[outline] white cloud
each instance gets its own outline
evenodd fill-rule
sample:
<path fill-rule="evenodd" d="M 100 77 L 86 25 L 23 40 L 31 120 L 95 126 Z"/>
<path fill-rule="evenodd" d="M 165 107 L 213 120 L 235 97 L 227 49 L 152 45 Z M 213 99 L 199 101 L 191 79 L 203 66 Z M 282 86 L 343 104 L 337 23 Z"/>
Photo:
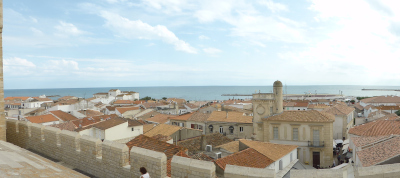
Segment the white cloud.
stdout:
<path fill-rule="evenodd" d="M 212 54 L 216 54 L 222 52 L 220 49 L 214 48 L 203 48 L 203 50 L 205 53 Z"/>
<path fill-rule="evenodd" d="M 280 3 L 276 3 L 271 0 L 268 0 L 264 1 L 258 1 L 259 4 L 267 6 L 273 13 L 281 11 L 288 11 L 288 9 L 286 5 Z"/>
<path fill-rule="evenodd" d="M 161 25 L 152 26 L 139 20 L 130 20 L 121 16 L 120 15 L 105 11 L 101 11 L 101 16 L 106 19 L 106 26 L 117 33 L 119 36 L 132 39 L 156 39 L 161 40 L 165 42 L 174 46 L 176 50 L 185 52 L 190 53 L 197 53 L 197 50 L 188 43 L 178 38 L 174 33 L 169 30 L 165 26 Z"/>
<path fill-rule="evenodd" d="M 59 25 L 56 25 L 55 28 L 62 34 L 58 34 L 58 35 L 67 36 L 76 36 L 84 34 L 85 32 L 80 30 L 74 25 L 71 23 L 67 23 L 63 21 L 59 21 Z"/>
<path fill-rule="evenodd" d="M 13 58 L 4 59 L 4 66 L 14 66 L 29 67 L 33 68 L 37 66 L 36 65 L 29 61 L 28 60 L 16 57 L 11 57 Z"/>
<path fill-rule="evenodd" d="M 79 70 L 78 63 L 75 61 L 71 60 L 67 60 L 61 59 L 63 60 L 49 60 L 49 67 L 47 67 L 51 70 L 55 70 L 55 71 L 59 70 L 63 71 L 74 70 Z"/>
<path fill-rule="evenodd" d="M 30 30 L 37 36 L 43 36 L 44 35 L 43 32 L 33 27 L 31 27 Z"/>
<path fill-rule="evenodd" d="M 39 21 L 37 19 L 31 16 L 28 17 L 30 18 L 32 22 L 37 23 Z"/>
<path fill-rule="evenodd" d="M 153 8 L 158 11 L 160 11 L 166 14 L 170 14 L 173 15 L 177 13 L 181 13 L 184 9 L 190 8 L 192 6 L 188 1 L 184 0 L 142 0 L 142 3 L 146 6 L 152 8 Z"/>
<path fill-rule="evenodd" d="M 147 45 L 145 46 L 151 47 L 149 46 L 154 46 L 156 44 L 154 43 L 150 43 Z"/>
<path fill-rule="evenodd" d="M 206 40 L 210 39 L 210 38 L 204 35 L 200 35 L 198 38 L 201 40 Z"/>

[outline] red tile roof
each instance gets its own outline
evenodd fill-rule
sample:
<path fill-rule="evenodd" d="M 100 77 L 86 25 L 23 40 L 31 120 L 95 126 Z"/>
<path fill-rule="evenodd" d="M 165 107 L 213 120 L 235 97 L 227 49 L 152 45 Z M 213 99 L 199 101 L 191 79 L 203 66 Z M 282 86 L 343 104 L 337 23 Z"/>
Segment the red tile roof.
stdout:
<path fill-rule="evenodd" d="M 274 161 L 252 148 L 248 148 L 244 150 L 222 158 L 215 160 L 216 165 L 220 167 L 221 169 L 225 170 L 226 164 L 241 166 L 246 167 L 260 168 L 264 168 L 273 163 Z"/>
<path fill-rule="evenodd" d="M 65 121 L 70 121 L 77 120 L 79 119 L 74 116 L 70 114 L 60 110 L 55 110 L 57 111 L 50 111 L 50 113 L 62 120 Z"/>
<path fill-rule="evenodd" d="M 146 119 L 146 121 L 153 122 L 161 124 L 167 123 L 170 118 L 173 119 L 177 116 L 171 115 L 162 114 L 158 114 L 153 117 L 149 117 L 151 118 Z"/>
<path fill-rule="evenodd" d="M 400 137 L 396 135 L 396 137 L 389 139 L 386 141 L 376 144 L 371 147 L 362 150 L 357 152 L 357 154 L 361 162 L 363 167 L 373 166 L 382 162 L 398 156 L 400 155 Z"/>
<path fill-rule="evenodd" d="M 118 110 L 119 113 L 123 114 L 128 111 L 136 110 L 140 110 L 140 108 L 138 107 L 118 107 L 114 109 Z"/>
<path fill-rule="evenodd" d="M 133 146 L 134 146 L 155 151 L 160 152 L 165 154 L 167 158 L 167 174 L 169 173 L 170 176 L 171 172 L 171 161 L 173 156 L 176 155 L 181 156 L 188 157 L 185 153 L 186 149 L 182 147 L 167 143 L 166 142 L 157 140 L 144 135 L 140 135 L 125 144 L 129 147 L 129 150 L 131 150 Z"/>
<path fill-rule="evenodd" d="M 49 122 L 53 122 L 58 121 L 60 120 L 56 118 L 56 117 L 51 114 L 48 114 L 44 115 L 34 116 L 24 117 L 28 120 L 33 123 L 37 123 L 39 124 Z"/>
<path fill-rule="evenodd" d="M 355 109 L 346 105 L 346 104 L 339 103 L 335 105 L 330 107 L 323 110 L 324 112 L 329 113 L 335 115 L 339 115 L 339 116 L 343 115 L 347 115 L 346 116 L 355 110 Z"/>
<path fill-rule="evenodd" d="M 63 130 L 75 131 L 75 130 L 77 127 L 71 122 L 65 122 L 63 123 L 50 125 L 51 127 L 55 127 L 60 129 Z"/>
<path fill-rule="evenodd" d="M 91 116 L 95 116 L 104 115 L 102 112 L 94 110 L 87 109 L 86 111 L 82 110 L 78 111 L 80 113 L 89 117 Z"/>
<path fill-rule="evenodd" d="M 27 97 L 22 96 L 18 97 L 8 97 L 4 98 L 4 101 L 9 101 L 20 100 L 24 101 L 30 98 L 31 97 Z"/>
<path fill-rule="evenodd" d="M 134 103 L 134 101 L 128 100 L 118 100 L 113 103 L 114 105 L 125 104 L 133 105 Z"/>
<path fill-rule="evenodd" d="M 213 148 L 233 141 L 227 137 L 219 133 L 211 133 L 213 134 L 208 134 L 204 136 L 206 141 L 207 146 L 208 145 L 212 145 Z M 190 154 L 197 151 L 201 150 L 201 136 L 197 136 L 199 137 L 196 137 L 180 141 L 178 141 L 178 145 L 186 148 L 189 150 Z"/>
<path fill-rule="evenodd" d="M 135 120 L 129 119 L 128 122 L 128 127 L 132 127 L 136 126 L 145 125 L 146 123 L 144 121 L 140 120 Z"/>
<path fill-rule="evenodd" d="M 118 116 L 114 114 L 110 115 L 105 115 L 99 116 L 87 117 L 73 121 L 72 122 L 75 126 L 79 128 L 80 125 L 82 128 L 87 126 L 92 125 L 98 122 L 103 121 L 109 118 L 118 118 Z"/>
<path fill-rule="evenodd" d="M 398 96 L 378 96 L 376 97 L 368 98 L 361 100 L 362 102 L 367 103 L 400 103 L 400 97 Z"/>
<path fill-rule="evenodd" d="M 194 114 L 192 113 L 185 113 L 187 114 L 180 115 L 176 117 L 171 118 L 169 119 L 177 120 L 186 121 Z"/>
<path fill-rule="evenodd" d="M 230 111 L 232 112 L 220 111 L 213 111 L 207 121 L 224 122 L 244 123 L 252 123 L 253 116 L 245 116 L 242 112 L 238 112 Z"/>
<path fill-rule="evenodd" d="M 113 127 L 124 123 L 127 122 L 127 121 L 121 118 L 111 118 L 109 119 L 104 120 L 106 121 L 99 122 L 93 125 L 93 127 L 103 130 L 105 130 Z"/>
<path fill-rule="evenodd" d="M 305 110 L 303 111 L 284 111 L 283 113 L 264 118 L 261 120 L 268 121 L 287 121 L 306 122 L 334 122 L 335 120 L 335 116 L 327 113 L 314 110 Z"/>
<path fill-rule="evenodd" d="M 243 144 L 249 147 L 254 149 L 260 153 L 274 161 L 276 161 L 288 154 L 292 151 L 296 149 L 297 149 L 298 146 L 297 145 L 293 145 L 277 144 L 268 142 L 250 141 L 252 140 L 239 139 L 240 145 Z"/>
<path fill-rule="evenodd" d="M 399 118 L 400 117 L 395 114 L 390 114 L 392 115 L 385 116 L 374 121 L 370 122 L 360 125 L 354 127 L 350 129 L 348 133 L 360 136 L 382 136 L 394 134 L 400 134 L 400 122 Z"/>
<path fill-rule="evenodd" d="M 296 102 L 294 105 L 294 107 L 308 107 L 308 104 L 310 103 L 306 102 Z"/>

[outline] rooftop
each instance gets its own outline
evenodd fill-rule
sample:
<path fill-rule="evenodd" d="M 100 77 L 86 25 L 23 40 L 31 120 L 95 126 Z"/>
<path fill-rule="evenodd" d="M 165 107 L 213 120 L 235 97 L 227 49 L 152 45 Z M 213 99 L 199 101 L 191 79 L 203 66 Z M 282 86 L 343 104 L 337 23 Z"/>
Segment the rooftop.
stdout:
<path fill-rule="evenodd" d="M 196 112 L 192 114 L 190 118 L 188 118 L 188 121 L 203 122 L 204 122 L 208 119 L 211 114 L 212 113 Z"/>
<path fill-rule="evenodd" d="M 288 154 L 299 146 L 295 145 L 290 145 L 278 144 L 266 142 L 253 141 L 242 139 L 239 140 L 239 141 L 250 148 L 252 148 L 259 152 L 260 153 L 274 161 L 276 161 L 280 159 L 282 157 Z"/>
<path fill-rule="evenodd" d="M 57 111 L 50 111 L 50 113 L 54 115 L 60 119 L 64 121 L 70 121 L 77 120 L 79 119 L 74 116 L 70 114 L 60 110 L 55 110 Z"/>
<path fill-rule="evenodd" d="M 186 121 L 194 114 L 192 113 L 188 113 L 186 114 L 180 115 L 176 117 L 170 118 L 174 120 L 179 120 Z"/>
<path fill-rule="evenodd" d="M 111 119 L 107 119 L 104 121 L 94 124 L 93 127 L 103 130 L 105 130 L 113 127 L 124 123 L 128 121 L 125 120 L 120 118 L 109 118 Z"/>
<path fill-rule="evenodd" d="M 354 109 L 354 108 L 348 106 L 345 104 L 339 103 L 335 105 L 330 107 L 323 110 L 324 112 L 329 113 L 335 115 L 346 115 L 346 116 L 355 110 Z"/>
<path fill-rule="evenodd" d="M 394 134 L 400 134 L 400 122 L 399 118 L 400 117 L 395 114 L 392 114 L 385 116 L 378 119 L 374 121 L 366 123 L 361 125 L 355 126 L 353 128 L 349 129 L 349 134 L 351 134 L 361 136 L 384 136 Z"/>
<path fill-rule="evenodd" d="M 167 123 L 170 118 L 174 118 L 177 116 L 172 115 L 162 114 L 158 114 L 153 117 L 151 117 L 147 119 L 145 120 L 147 121 L 161 124 Z"/>
<path fill-rule="evenodd" d="M 336 121 L 334 115 L 314 110 L 306 110 L 304 111 L 283 111 L 283 113 L 264 118 L 262 119 L 265 121 L 286 121 L 305 122 L 332 122 Z"/>
<path fill-rule="evenodd" d="M 118 100 L 113 103 L 115 105 L 126 104 L 133 105 L 134 103 L 134 101 L 130 100 Z"/>
<path fill-rule="evenodd" d="M 351 139 L 356 147 L 362 147 L 376 142 L 383 139 L 391 137 L 389 136 L 372 136 L 370 137 L 366 136 L 362 136 L 360 137 L 351 137 Z"/>
<path fill-rule="evenodd" d="M 208 134 L 204 136 L 206 141 L 206 145 L 212 145 L 212 147 L 215 147 L 234 141 L 219 133 L 211 133 L 213 134 Z M 201 136 L 197 136 L 199 137 L 196 137 L 180 141 L 178 141 L 178 145 L 186 148 L 189 150 L 189 154 L 193 154 L 192 153 L 197 151 L 201 151 Z"/>
<path fill-rule="evenodd" d="M 140 108 L 138 107 L 118 107 L 114 109 L 118 110 L 119 113 L 123 114 L 128 111 L 136 110 L 140 110 Z"/>
<path fill-rule="evenodd" d="M 44 115 L 34 116 L 24 117 L 28 120 L 33 123 L 37 123 L 39 124 L 49 122 L 54 122 L 59 121 L 56 117 L 51 114 L 48 114 Z"/>
<path fill-rule="evenodd" d="M 176 126 L 174 125 L 160 124 L 154 127 L 150 130 L 148 132 L 144 133 L 145 136 L 152 137 L 156 135 L 160 134 L 168 136 L 170 136 L 179 130 L 183 128 L 182 127 Z"/>
<path fill-rule="evenodd" d="M 75 130 L 77 127 L 71 122 L 64 122 L 64 123 L 49 125 L 52 127 L 59 128 L 60 130 L 64 130 L 75 131 Z"/>
<path fill-rule="evenodd" d="M 393 138 L 392 138 L 380 143 L 376 144 L 371 147 L 362 150 L 357 152 L 357 154 L 364 168 L 365 167 L 372 166 L 400 155 L 400 137 L 398 136 Z"/>
<path fill-rule="evenodd" d="M 213 111 L 207 121 L 223 122 L 227 122 L 244 123 L 252 123 L 253 116 L 245 116 L 242 112 L 238 112 L 230 111 L 232 112 L 220 111 Z"/>
<path fill-rule="evenodd" d="M 254 149 L 252 148 L 248 148 L 244 150 L 225 157 L 215 160 L 216 165 L 218 165 L 221 169 L 225 170 L 225 168 L 227 164 L 232 165 L 242 166 L 244 167 L 263 168 L 267 167 L 269 165 L 275 161 L 271 159 L 260 153 Z"/>
<path fill-rule="evenodd" d="M 239 151 L 239 141 L 233 141 L 228 143 L 215 147 L 216 148 L 220 148 L 232 153 L 240 152 Z"/>
<path fill-rule="evenodd" d="M 91 116 L 95 116 L 104 115 L 102 112 L 94 110 L 87 109 L 86 111 L 82 110 L 78 111 L 80 113 L 85 115 L 89 117 Z"/>
<path fill-rule="evenodd" d="M 135 120 L 129 119 L 128 122 L 128 127 L 132 127 L 137 126 L 144 125 L 147 123 L 141 120 Z"/>
<path fill-rule="evenodd" d="M 388 95 L 390 96 L 384 95 L 386 96 L 379 96 L 363 99 L 362 98 L 361 102 L 368 103 L 400 103 L 400 97 L 398 96 L 392 96 Z"/>

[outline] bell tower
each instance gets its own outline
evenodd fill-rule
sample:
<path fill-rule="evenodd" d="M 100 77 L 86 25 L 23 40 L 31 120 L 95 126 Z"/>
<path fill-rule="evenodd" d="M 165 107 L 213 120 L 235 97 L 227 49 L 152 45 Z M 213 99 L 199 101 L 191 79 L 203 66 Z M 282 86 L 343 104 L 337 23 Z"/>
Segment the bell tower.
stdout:
<path fill-rule="evenodd" d="M 279 81 L 275 81 L 273 85 L 273 93 L 255 93 L 254 92 L 252 101 L 253 107 L 253 139 L 259 141 L 265 141 L 264 135 L 268 128 L 264 128 L 264 124 L 262 120 L 263 118 L 274 115 L 275 114 L 281 113 L 283 110 L 283 104 L 282 97 L 283 99 L 282 83 Z"/>

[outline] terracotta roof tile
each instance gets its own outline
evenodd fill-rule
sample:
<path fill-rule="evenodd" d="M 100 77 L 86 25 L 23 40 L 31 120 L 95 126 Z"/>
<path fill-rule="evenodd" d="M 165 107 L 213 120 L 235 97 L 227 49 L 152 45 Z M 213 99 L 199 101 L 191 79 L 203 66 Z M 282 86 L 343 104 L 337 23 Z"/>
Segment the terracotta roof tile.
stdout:
<path fill-rule="evenodd" d="M 310 103 L 306 102 L 295 102 L 294 107 L 308 107 L 308 104 Z"/>
<path fill-rule="evenodd" d="M 106 106 L 106 109 L 110 111 L 115 111 L 115 108 L 117 107 L 113 106 Z"/>
<path fill-rule="evenodd" d="M 145 136 L 152 137 L 156 135 L 160 134 L 168 136 L 170 136 L 179 130 L 183 128 L 182 127 L 176 126 L 174 125 L 160 124 L 158 125 L 152 129 L 145 133 L 144 134 Z"/>
<path fill-rule="evenodd" d="M 146 125 L 146 123 L 144 121 L 140 120 L 135 120 L 129 119 L 128 122 L 128 127 L 140 126 L 141 125 Z"/>
<path fill-rule="evenodd" d="M 144 135 L 139 135 L 130 141 L 125 144 L 129 147 L 129 150 L 131 150 L 133 146 L 134 146 L 155 151 L 160 152 L 165 154 L 167 158 L 167 175 L 169 174 L 170 177 L 171 173 L 171 161 L 173 156 L 176 155 L 185 157 L 189 157 L 184 153 L 186 149 L 178 146 L 154 139 Z"/>
<path fill-rule="evenodd" d="M 188 121 L 204 122 L 207 121 L 207 120 L 211 114 L 211 113 L 195 112 L 189 119 L 188 117 Z"/>
<path fill-rule="evenodd" d="M 50 111 L 50 113 L 62 120 L 65 121 L 70 121 L 77 120 L 79 119 L 74 116 L 68 113 L 64 112 L 60 110 L 55 110 L 57 111 Z"/>
<path fill-rule="evenodd" d="M 359 104 L 361 103 L 355 103 L 357 104 L 352 105 L 359 110 L 363 110 L 365 108 Z"/>
<path fill-rule="evenodd" d="M 215 147 L 234 141 L 219 133 L 213 133 L 204 136 L 206 141 L 207 146 L 208 145 L 212 145 L 212 147 Z M 197 136 L 199 137 L 196 137 L 188 139 L 182 141 L 178 141 L 178 145 L 184 147 L 188 149 L 190 153 L 196 152 L 197 151 L 201 151 L 201 136 Z"/>
<path fill-rule="evenodd" d="M 95 116 L 104 115 L 102 112 L 94 110 L 87 109 L 86 111 L 81 110 L 79 111 L 78 112 L 85 115 L 89 117 L 91 116 Z"/>
<path fill-rule="evenodd" d="M 371 144 L 383 139 L 385 139 L 390 137 L 392 136 L 372 136 L 370 137 L 366 136 L 363 136 L 359 137 L 351 137 L 351 139 L 356 147 L 363 147 L 363 146 Z"/>
<path fill-rule="evenodd" d="M 191 109 L 196 109 L 200 107 L 192 103 L 186 103 L 185 105 Z"/>
<path fill-rule="evenodd" d="M 200 153 L 198 153 L 191 156 L 192 160 L 193 159 L 205 161 L 213 161 L 215 160 L 202 152 Z"/>
<path fill-rule="evenodd" d="M 163 134 L 160 134 L 156 135 L 150 138 L 152 138 L 160 141 L 164 141 L 164 142 L 168 141 L 172 139 L 170 136 L 162 135 Z"/>
<path fill-rule="evenodd" d="M 246 116 L 242 114 L 244 113 L 239 112 L 235 112 L 217 111 L 213 111 L 207 121 L 223 122 L 227 122 L 244 123 L 252 123 L 253 116 Z"/>
<path fill-rule="evenodd" d="M 368 98 L 361 100 L 362 102 L 367 103 L 400 103 L 400 97 L 398 96 L 378 96 L 376 97 Z"/>
<path fill-rule="evenodd" d="M 133 105 L 134 103 L 134 101 L 130 100 L 118 100 L 113 103 L 115 105 L 126 104 Z"/>
<path fill-rule="evenodd" d="M 170 118 L 174 118 L 177 116 L 172 115 L 162 114 L 158 114 L 153 117 L 149 117 L 151 118 L 146 119 L 146 121 L 153 122 L 161 124 L 167 123 Z"/>
<path fill-rule="evenodd" d="M 147 133 L 149 131 L 155 127 L 157 125 L 155 124 L 147 124 L 143 125 L 143 134 Z"/>
<path fill-rule="evenodd" d="M 158 106 L 163 106 L 167 104 L 163 103 L 160 103 L 150 102 L 147 102 L 139 104 L 143 106 L 147 109 L 152 108 L 156 108 Z"/>
<path fill-rule="evenodd" d="M 225 168 L 227 164 L 240 166 L 247 167 L 260 168 L 264 168 L 273 163 L 275 161 L 271 159 L 260 153 L 254 149 L 252 148 L 248 148 L 244 150 L 222 158 L 215 160 L 216 165 L 220 167 L 221 169 L 225 170 Z"/>
<path fill-rule="evenodd" d="M 259 152 L 260 153 L 274 161 L 276 161 L 288 154 L 299 146 L 295 145 L 290 145 L 278 144 L 266 142 L 253 141 L 242 139 L 239 140 L 239 141 L 250 148 L 252 148 Z"/>
<path fill-rule="evenodd" d="M 69 99 L 67 100 L 61 100 L 55 103 L 55 105 L 70 105 L 80 102 L 79 99 Z"/>
<path fill-rule="evenodd" d="M 99 116 L 87 117 L 80 119 L 72 121 L 72 122 L 79 130 L 79 126 L 83 127 L 82 128 L 87 126 L 92 125 L 99 122 L 103 120 L 103 121 L 110 118 L 118 118 L 118 116 L 114 114 L 110 115 L 103 115 Z"/>
<path fill-rule="evenodd" d="M 159 114 L 162 114 L 156 111 L 152 111 L 150 112 L 149 112 L 140 116 L 137 117 L 138 119 L 145 120 L 149 118 L 153 117 Z"/>
<path fill-rule="evenodd" d="M 42 102 L 46 101 L 50 101 L 53 102 L 53 100 L 49 98 L 45 98 L 33 97 L 35 100 L 40 101 L 44 101 Z"/>
<path fill-rule="evenodd" d="M 194 114 L 192 113 L 185 113 L 187 114 L 180 115 L 176 117 L 171 118 L 169 119 L 178 120 L 186 121 Z"/>
<path fill-rule="evenodd" d="M 224 111 L 233 111 L 237 112 L 246 113 L 247 115 L 252 113 L 252 111 L 246 110 L 231 106 L 224 106 Z"/>
<path fill-rule="evenodd" d="M 400 106 L 376 106 L 375 109 L 382 110 L 394 110 L 395 111 L 400 110 Z"/>
<path fill-rule="evenodd" d="M 53 122 L 58 121 L 60 120 L 56 118 L 56 117 L 51 114 L 48 114 L 44 115 L 34 116 L 24 117 L 28 120 L 33 123 L 37 123 L 39 124 L 49 122 Z"/>
<path fill-rule="evenodd" d="M 400 122 L 399 118 L 400 117 L 395 114 L 390 114 L 392 115 L 385 116 L 374 121 L 370 122 L 360 125 L 354 127 L 350 129 L 348 133 L 351 134 L 362 136 L 382 136 L 394 134 L 400 134 Z"/>
<path fill-rule="evenodd" d="M 323 109 L 331 107 L 330 106 L 323 104 L 309 104 L 308 107 L 310 109 L 317 109 L 315 108 Z"/>
<path fill-rule="evenodd" d="M 396 135 L 396 137 L 389 139 L 386 141 L 376 144 L 371 147 L 362 150 L 357 152 L 357 154 L 361 162 L 363 167 L 365 167 L 372 166 L 387 160 L 389 159 L 400 155 L 400 137 Z"/>
<path fill-rule="evenodd" d="M 287 121 L 306 122 L 332 122 L 336 121 L 334 115 L 314 110 L 306 110 L 302 111 L 284 111 L 283 113 L 264 118 L 263 119 L 263 120 L 274 121 Z"/>
<path fill-rule="evenodd" d="M 32 97 L 17 96 L 15 97 L 8 97 L 4 98 L 4 101 L 17 101 L 21 100 L 24 101 Z"/>
<path fill-rule="evenodd" d="M 109 119 L 104 120 L 106 121 L 99 122 L 93 125 L 93 127 L 103 130 L 105 130 L 113 127 L 124 123 L 127 122 L 127 121 L 121 118 L 111 118 Z"/>
<path fill-rule="evenodd" d="M 239 141 L 233 141 L 228 143 L 215 147 L 216 148 L 221 148 L 229 152 L 234 153 L 239 152 Z"/>
<path fill-rule="evenodd" d="M 77 99 L 77 97 L 73 96 L 64 96 L 62 97 L 61 97 L 57 100 L 61 101 L 64 100 Z"/>
<path fill-rule="evenodd" d="M 354 111 L 354 108 L 350 107 L 347 106 L 347 105 L 339 103 L 340 104 L 337 104 L 328 108 L 327 108 L 322 111 L 335 115 L 347 115 Z"/>
<path fill-rule="evenodd" d="M 63 123 L 50 125 L 51 127 L 55 127 L 60 129 L 63 130 L 75 131 L 75 130 L 77 127 L 71 122 L 65 122 Z"/>
<path fill-rule="evenodd" d="M 118 110 L 119 113 L 123 114 L 128 111 L 136 110 L 140 110 L 140 108 L 138 107 L 118 107 L 114 109 Z"/>

